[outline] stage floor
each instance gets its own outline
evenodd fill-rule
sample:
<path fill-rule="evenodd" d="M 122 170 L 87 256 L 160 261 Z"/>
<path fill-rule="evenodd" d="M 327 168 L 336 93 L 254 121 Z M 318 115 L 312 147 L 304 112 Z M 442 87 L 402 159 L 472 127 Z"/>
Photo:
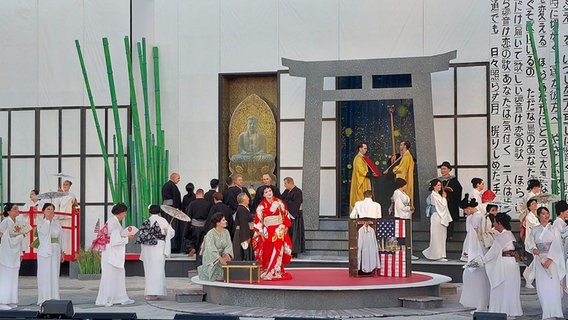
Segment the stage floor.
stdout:
<path fill-rule="evenodd" d="M 363 277 L 349 277 L 348 268 L 291 268 L 285 270 L 292 275 L 292 280 L 270 281 L 263 281 L 259 283 L 237 282 L 227 283 L 219 281 L 215 282 L 201 280 L 196 276 L 191 279 L 193 283 L 202 285 L 206 295 L 206 301 L 217 304 L 253 307 L 265 306 L 269 305 L 275 308 L 317 309 L 340 308 L 350 308 L 395 307 L 402 305 L 398 298 L 416 296 L 439 296 L 439 284 L 452 281 L 449 277 L 433 273 L 413 272 L 412 276 L 404 278 L 367 276 Z"/>

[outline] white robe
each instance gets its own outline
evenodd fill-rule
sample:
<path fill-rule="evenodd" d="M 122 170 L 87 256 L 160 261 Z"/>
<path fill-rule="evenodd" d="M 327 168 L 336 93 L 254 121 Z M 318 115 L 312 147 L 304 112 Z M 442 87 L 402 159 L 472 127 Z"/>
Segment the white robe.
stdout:
<path fill-rule="evenodd" d="M 557 229 L 561 236 L 561 242 L 563 246 L 563 250 L 565 258 L 568 258 L 568 230 L 566 222 L 561 218 L 557 217 L 553 224 L 553 227 Z"/>
<path fill-rule="evenodd" d="M 175 235 L 175 231 L 164 218 L 155 214 L 149 217 L 150 225 L 152 225 L 157 222 L 162 232 L 166 236 L 165 240 L 158 240 L 157 245 L 141 245 L 141 251 L 140 260 L 143 261 L 145 280 L 145 295 L 156 295 L 163 296 L 167 295 L 165 272 L 165 258 L 170 255 L 171 248 L 170 246 L 166 246 Z"/>
<path fill-rule="evenodd" d="M 526 235 L 525 238 L 525 250 L 532 254 L 532 250 L 530 248 L 532 239 L 531 235 L 532 229 L 540 224 L 538 218 L 535 213 L 533 213 L 529 210 L 527 213 L 524 224 L 525 224 Z M 531 284 L 534 280 L 534 260 L 524 269 L 523 276 L 527 284 Z"/>
<path fill-rule="evenodd" d="M 558 230 L 548 223 L 545 228 L 541 225 L 533 227 L 531 234 L 530 252 L 546 243 L 550 243 L 550 247 L 548 253 L 541 252 L 540 256 L 534 256 L 533 265 L 534 263 L 534 276 L 536 283 L 537 294 L 542 308 L 542 319 L 557 317 L 564 319 L 562 308 L 562 301 L 563 291 L 561 287 L 561 282 L 565 276 L 565 260 Z M 543 267 L 542 263 L 547 260 L 544 258 L 552 259 L 553 263 L 549 266 L 548 271 Z"/>
<path fill-rule="evenodd" d="M 56 211 L 59 212 L 72 213 L 73 205 L 77 200 L 75 195 L 72 193 L 70 191 L 68 195 L 54 200 L 54 204 L 56 207 Z M 67 255 L 72 254 L 72 243 L 71 234 L 72 230 L 68 229 L 62 229 L 62 238 L 65 245 L 63 250 Z M 61 226 L 68 227 L 72 226 L 72 221 L 73 217 L 65 215 L 56 216 L 60 221 Z M 78 229 L 76 229 L 75 232 L 76 240 L 78 236 L 77 233 Z"/>
<path fill-rule="evenodd" d="M 37 304 L 40 305 L 46 300 L 55 299 L 60 300 L 59 287 L 59 282 L 62 245 L 61 233 L 62 229 L 58 220 L 54 219 L 51 221 L 43 219 L 38 223 L 37 231 L 40 243 L 37 253 L 37 271 L 38 299 Z M 52 238 L 57 238 L 58 243 L 52 243 Z"/>
<path fill-rule="evenodd" d="M 397 218 L 407 219 L 411 219 L 412 215 L 410 203 L 410 198 L 407 194 L 400 190 L 396 189 L 393 194 L 392 199 L 394 203 L 394 216 Z"/>
<path fill-rule="evenodd" d="M 366 273 L 372 272 L 374 270 L 380 268 L 380 264 L 378 256 L 378 247 L 376 235 L 376 231 L 373 227 L 374 225 L 367 226 L 363 225 L 358 232 L 358 269 Z"/>
<path fill-rule="evenodd" d="M 13 236 L 10 234 L 13 230 L 15 225 L 11 218 L 7 217 L 0 222 L 0 232 L 2 235 L 0 242 L 0 305 L 17 304 L 18 302 L 18 282 L 20 263 L 20 258 L 23 253 L 23 243 L 24 235 L 19 235 Z"/>
<path fill-rule="evenodd" d="M 432 215 L 431 219 L 430 234 L 430 243 L 429 247 L 422 251 L 423 255 L 428 259 L 435 260 L 446 258 L 446 249 L 447 227 L 449 223 L 452 219 L 447 207 L 447 200 L 438 193 L 432 190 L 431 198 L 436 209 L 436 213 Z"/>
<path fill-rule="evenodd" d="M 125 261 L 125 248 L 128 241 L 128 237 L 123 237 L 121 233 L 123 229 L 118 219 L 114 215 L 108 219 L 108 233 L 110 237 L 110 243 L 107 244 L 105 249 L 101 254 L 101 279 L 98 294 L 95 305 L 101 305 L 122 303 L 130 300 L 126 292 L 124 263 Z"/>
<path fill-rule="evenodd" d="M 514 257 L 503 257 L 501 252 L 514 250 L 514 244 L 515 238 L 511 231 L 504 230 L 500 233 L 498 233 L 492 246 L 489 251 L 484 255 L 485 265 L 491 288 L 489 307 L 489 312 L 506 313 L 510 318 L 523 315 L 520 298 L 520 287 L 521 283 L 519 275 L 520 270 L 519 266 Z"/>
<path fill-rule="evenodd" d="M 489 304 L 489 283 L 484 266 L 478 268 L 464 268 L 463 275 L 463 287 L 459 303 L 466 307 L 473 307 L 480 311 L 486 311 Z M 481 230 L 485 218 L 483 214 L 479 212 L 472 214 L 467 217 L 466 226 L 467 234 L 464 243 L 462 257 L 467 252 L 467 261 L 470 262 L 474 260 L 480 261 L 485 253 L 484 247 L 478 236 L 477 230 Z"/>

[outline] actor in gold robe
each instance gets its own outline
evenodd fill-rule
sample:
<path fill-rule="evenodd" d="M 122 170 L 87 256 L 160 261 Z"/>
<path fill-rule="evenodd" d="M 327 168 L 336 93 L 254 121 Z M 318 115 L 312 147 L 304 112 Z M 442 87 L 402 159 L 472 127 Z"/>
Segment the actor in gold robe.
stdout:
<path fill-rule="evenodd" d="M 353 161 L 352 168 L 352 173 L 350 193 L 350 204 L 349 211 L 351 212 L 356 202 L 364 199 L 363 193 L 368 190 L 371 190 L 371 185 L 368 168 L 366 163 L 363 158 L 368 149 L 366 144 L 360 144 L 358 147 L 358 153 L 355 157 Z"/>
<path fill-rule="evenodd" d="M 404 179 L 407 183 L 407 187 L 406 192 L 410 198 L 412 204 L 414 204 L 414 159 L 412 155 L 409 150 L 410 144 L 407 140 L 400 143 L 399 151 L 400 149 L 401 158 L 399 164 L 393 168 L 393 172 L 396 176 L 396 178 Z"/>

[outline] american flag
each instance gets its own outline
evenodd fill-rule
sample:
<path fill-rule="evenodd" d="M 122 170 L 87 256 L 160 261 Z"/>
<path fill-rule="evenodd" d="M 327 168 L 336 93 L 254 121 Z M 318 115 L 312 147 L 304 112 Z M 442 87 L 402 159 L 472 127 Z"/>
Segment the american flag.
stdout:
<path fill-rule="evenodd" d="M 390 237 L 405 238 L 406 236 L 405 229 L 406 223 L 406 219 L 379 219 L 377 226 L 377 238 L 386 238 Z"/>
<path fill-rule="evenodd" d="M 406 277 L 406 269 L 405 252 L 401 250 L 401 251 L 392 252 L 392 251 L 379 251 L 380 266 L 379 275 L 387 277 Z"/>

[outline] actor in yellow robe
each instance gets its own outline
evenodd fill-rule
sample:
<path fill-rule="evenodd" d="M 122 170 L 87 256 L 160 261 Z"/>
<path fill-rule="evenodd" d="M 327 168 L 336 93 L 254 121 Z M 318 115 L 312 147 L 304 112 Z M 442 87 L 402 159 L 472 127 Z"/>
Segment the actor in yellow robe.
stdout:
<path fill-rule="evenodd" d="M 352 168 L 352 173 L 350 193 L 350 204 L 349 211 L 351 212 L 356 202 L 364 199 L 363 193 L 368 190 L 371 190 L 371 185 L 370 178 L 368 174 L 368 168 L 366 163 L 363 158 L 363 157 L 367 151 L 367 144 L 360 144 L 358 147 L 358 153 L 355 157 L 353 161 Z"/>
<path fill-rule="evenodd" d="M 397 166 L 393 167 L 393 172 L 396 176 L 396 178 L 400 178 L 404 179 L 407 183 L 407 187 L 406 192 L 410 199 L 412 204 L 414 204 L 414 159 L 409 150 L 410 144 L 407 140 L 400 143 L 399 149 L 402 158 Z"/>

